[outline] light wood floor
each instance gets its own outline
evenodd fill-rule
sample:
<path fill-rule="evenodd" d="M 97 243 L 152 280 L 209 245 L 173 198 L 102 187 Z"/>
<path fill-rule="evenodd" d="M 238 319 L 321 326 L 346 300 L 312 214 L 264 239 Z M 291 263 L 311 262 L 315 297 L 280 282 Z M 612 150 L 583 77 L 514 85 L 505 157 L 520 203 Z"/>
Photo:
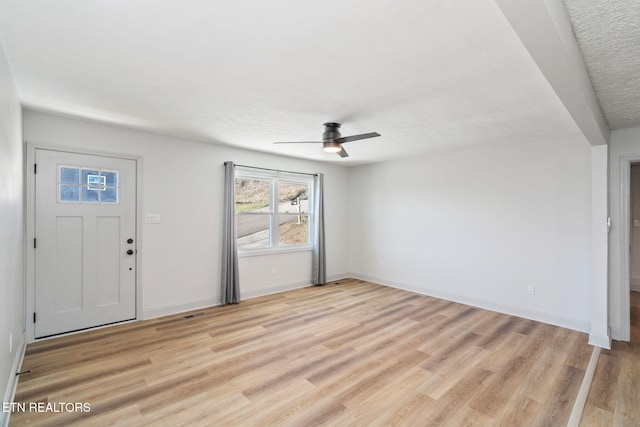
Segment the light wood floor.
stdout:
<path fill-rule="evenodd" d="M 204 314 L 188 319 L 178 315 L 123 325 L 29 345 L 22 369 L 31 371 L 20 376 L 15 402 L 90 402 L 90 413 L 13 413 L 9 425 L 159 425 L 248 426 L 291 425 L 434 426 L 495 425 L 514 426 L 565 426 L 591 354 L 586 334 L 352 279 L 320 287 L 312 287 L 244 301 L 240 304 L 199 310 Z"/>
<path fill-rule="evenodd" d="M 640 292 L 631 292 L 631 343 L 614 341 L 611 350 L 602 350 L 598 362 L 581 421 L 580 425 L 585 427 L 598 426 L 640 426 Z"/>

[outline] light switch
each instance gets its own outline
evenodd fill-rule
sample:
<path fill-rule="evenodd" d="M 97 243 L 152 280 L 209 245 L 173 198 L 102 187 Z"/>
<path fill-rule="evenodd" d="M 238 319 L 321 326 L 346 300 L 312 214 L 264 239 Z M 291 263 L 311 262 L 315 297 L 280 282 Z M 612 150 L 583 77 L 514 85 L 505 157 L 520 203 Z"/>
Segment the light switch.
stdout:
<path fill-rule="evenodd" d="M 148 224 L 159 224 L 160 222 L 160 214 L 145 214 L 144 218 L 144 222 Z"/>
<path fill-rule="evenodd" d="M 640 227 L 640 220 L 633 220 L 633 226 L 636 227 Z"/>

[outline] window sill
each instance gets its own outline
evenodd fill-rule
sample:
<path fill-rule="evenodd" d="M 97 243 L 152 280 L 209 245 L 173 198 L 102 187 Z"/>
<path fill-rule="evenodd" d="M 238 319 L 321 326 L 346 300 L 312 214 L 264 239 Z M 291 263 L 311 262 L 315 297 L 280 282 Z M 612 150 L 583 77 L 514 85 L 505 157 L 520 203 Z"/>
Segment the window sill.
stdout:
<path fill-rule="evenodd" d="M 312 245 L 303 245 L 305 246 L 285 247 L 273 248 L 246 250 L 242 251 L 238 249 L 238 257 L 242 258 L 243 257 L 259 256 L 281 254 L 285 253 L 304 252 L 312 252 Z"/>

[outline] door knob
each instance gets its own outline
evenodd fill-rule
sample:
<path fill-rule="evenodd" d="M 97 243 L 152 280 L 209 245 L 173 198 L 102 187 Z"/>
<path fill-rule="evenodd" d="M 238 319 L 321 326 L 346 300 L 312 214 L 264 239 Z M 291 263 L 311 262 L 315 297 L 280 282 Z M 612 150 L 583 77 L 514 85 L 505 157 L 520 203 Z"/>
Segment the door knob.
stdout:
<path fill-rule="evenodd" d="M 128 249 L 126 253 L 129 255 L 133 255 L 134 251 L 132 249 Z"/>

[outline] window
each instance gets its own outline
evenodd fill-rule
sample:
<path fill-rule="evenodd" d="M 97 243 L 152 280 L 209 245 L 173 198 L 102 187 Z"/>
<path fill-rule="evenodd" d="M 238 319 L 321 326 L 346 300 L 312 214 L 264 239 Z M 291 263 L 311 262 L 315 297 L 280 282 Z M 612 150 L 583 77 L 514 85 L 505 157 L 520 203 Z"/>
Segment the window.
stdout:
<path fill-rule="evenodd" d="M 311 248 L 311 223 L 310 204 L 313 181 L 312 177 L 308 177 L 278 173 L 261 173 L 237 171 L 235 179 L 235 205 L 238 249 L 242 251 L 279 250 L 307 248 Z"/>
<path fill-rule="evenodd" d="M 119 187 L 118 176 L 118 172 L 98 169 L 64 165 L 59 167 L 58 180 L 58 198 L 59 202 L 93 203 L 118 203 L 118 191 Z"/>

